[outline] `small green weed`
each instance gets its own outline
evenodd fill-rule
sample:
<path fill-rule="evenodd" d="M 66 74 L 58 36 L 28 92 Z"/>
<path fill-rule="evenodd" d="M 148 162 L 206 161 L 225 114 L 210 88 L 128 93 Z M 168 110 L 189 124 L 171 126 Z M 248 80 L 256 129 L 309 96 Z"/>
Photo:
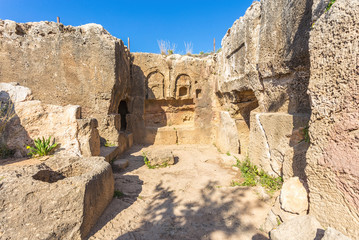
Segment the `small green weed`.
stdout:
<path fill-rule="evenodd" d="M 118 190 L 115 190 L 114 193 L 114 197 L 119 198 L 117 199 L 121 198 L 125 196 L 125 194 Z"/>
<path fill-rule="evenodd" d="M 306 126 L 303 130 L 304 139 L 301 141 L 305 141 L 306 143 L 310 143 L 309 128 L 309 126 Z"/>
<path fill-rule="evenodd" d="M 170 55 L 171 55 L 175 52 L 171 49 L 170 49 L 167 51 L 169 56 Z"/>
<path fill-rule="evenodd" d="M 281 221 L 278 216 L 276 219 L 277 223 L 277 226 L 280 226 L 282 222 Z"/>
<path fill-rule="evenodd" d="M 10 149 L 4 144 L 0 144 L 0 159 L 4 159 L 10 157 L 11 157 L 15 154 L 15 150 Z"/>
<path fill-rule="evenodd" d="M 112 143 L 107 140 L 106 141 L 104 145 L 106 147 L 113 147 L 117 145 L 113 143 Z"/>
<path fill-rule="evenodd" d="M 332 6 L 336 1 L 337 0 L 330 0 L 327 6 L 325 11 L 328 12 Z"/>
<path fill-rule="evenodd" d="M 225 154 L 228 156 L 231 156 L 230 152 L 229 151 Z"/>
<path fill-rule="evenodd" d="M 32 157 L 49 155 L 49 154 L 53 149 L 57 147 L 58 143 L 56 143 L 50 144 L 51 140 L 51 136 L 47 139 L 46 140 L 43 136 L 41 140 L 40 138 L 34 140 L 35 146 L 36 147 L 27 146 L 27 150 L 28 149 L 31 151 L 27 154 L 29 155 L 33 156 Z"/>
<path fill-rule="evenodd" d="M 237 163 L 235 166 L 239 168 L 241 172 L 242 177 L 245 178 L 243 182 L 232 181 L 230 186 L 255 186 L 259 184 L 265 188 L 268 192 L 273 192 L 278 190 L 282 187 L 283 180 L 280 176 L 276 178 L 269 175 L 265 172 L 263 170 L 259 170 L 259 168 L 255 165 L 251 163 L 248 157 L 244 160 L 246 161 L 241 162 L 236 158 L 237 159 Z"/>
<path fill-rule="evenodd" d="M 221 155 L 222 153 L 222 152 L 219 148 L 214 142 L 213 145 L 217 150 Z"/>

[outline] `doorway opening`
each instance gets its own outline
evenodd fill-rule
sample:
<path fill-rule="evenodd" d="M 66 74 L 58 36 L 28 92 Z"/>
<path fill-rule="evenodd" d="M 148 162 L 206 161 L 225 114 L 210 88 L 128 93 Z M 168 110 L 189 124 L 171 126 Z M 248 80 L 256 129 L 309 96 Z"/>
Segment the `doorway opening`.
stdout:
<path fill-rule="evenodd" d="M 119 105 L 118 110 L 119 115 L 120 113 L 121 119 L 121 126 L 120 130 L 123 131 L 125 131 L 127 128 L 127 115 L 129 112 L 128 110 L 126 101 L 122 100 Z"/>

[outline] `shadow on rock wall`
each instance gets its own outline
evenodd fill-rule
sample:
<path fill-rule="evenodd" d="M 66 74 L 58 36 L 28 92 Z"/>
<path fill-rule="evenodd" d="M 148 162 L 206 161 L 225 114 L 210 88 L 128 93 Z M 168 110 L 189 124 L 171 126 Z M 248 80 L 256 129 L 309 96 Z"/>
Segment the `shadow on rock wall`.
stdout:
<path fill-rule="evenodd" d="M 0 116 L 0 126 L 1 130 L 0 135 L 1 155 L 0 157 L 4 158 L 9 157 L 21 158 L 20 161 L 24 160 L 24 159 L 27 155 L 26 146 L 33 145 L 33 140 L 30 138 L 28 133 L 22 125 L 19 117 L 15 111 L 15 103 L 11 99 L 9 94 L 5 91 L 1 91 L 0 94 L 1 109 Z M 13 160 L 10 162 L 4 162 L 0 163 L 0 165 L 6 165 L 12 163 L 17 160 Z"/>
<path fill-rule="evenodd" d="M 310 98 L 307 92 L 310 78 L 310 61 L 309 44 L 310 32 L 312 21 L 312 12 L 313 0 L 306 0 L 305 12 L 302 18 L 292 43 L 293 45 L 293 49 L 292 62 L 295 62 L 299 59 L 301 59 L 298 64 L 304 65 L 308 70 L 308 76 L 298 77 L 298 81 L 294 81 L 290 86 L 288 90 L 288 94 L 292 93 L 298 93 L 294 95 L 292 99 L 296 102 L 295 105 L 297 105 L 297 112 L 304 113 L 308 113 L 308 122 L 303 130 L 304 138 L 300 143 L 293 146 L 293 160 L 292 167 L 294 176 L 298 176 L 303 182 L 308 192 L 309 191 L 307 181 L 307 177 L 305 171 L 307 163 L 306 158 L 306 154 L 310 145 L 307 141 L 311 140 L 306 138 L 308 133 L 307 128 L 309 121 L 311 113 Z M 296 131 L 296 126 L 293 126 L 293 132 Z M 299 65 L 294 65 L 295 68 Z"/>

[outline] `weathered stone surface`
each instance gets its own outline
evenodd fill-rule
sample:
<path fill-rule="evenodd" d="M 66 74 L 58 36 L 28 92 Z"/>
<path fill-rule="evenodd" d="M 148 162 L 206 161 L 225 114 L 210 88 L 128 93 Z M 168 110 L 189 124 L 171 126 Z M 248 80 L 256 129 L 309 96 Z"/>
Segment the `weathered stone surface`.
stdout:
<path fill-rule="evenodd" d="M 225 153 L 229 152 L 234 153 L 239 153 L 239 141 L 237 128 L 234 120 L 231 118 L 229 113 L 222 111 L 224 112 L 220 112 L 220 121 L 218 129 L 217 140 L 216 144 L 219 149 L 223 152 Z"/>
<path fill-rule="evenodd" d="M 340 232 L 334 229 L 335 228 L 328 227 L 325 231 L 323 238 L 320 240 L 349 240 L 351 239 Z"/>
<path fill-rule="evenodd" d="M 269 232 L 273 229 L 279 226 L 277 225 L 280 223 L 281 223 L 278 216 L 274 214 L 272 210 L 268 213 L 268 214 L 264 223 L 261 227 L 265 232 Z"/>
<path fill-rule="evenodd" d="M 359 233 L 359 166 L 358 162 L 359 150 L 358 134 L 359 124 L 359 95 L 358 86 L 359 82 L 358 65 L 359 49 L 358 45 L 359 31 L 359 2 L 355 0 L 341 0 L 336 2 L 329 11 L 322 15 L 314 24 L 310 37 L 310 54 L 311 72 L 309 88 L 309 93 L 311 97 L 312 112 L 309 131 L 311 139 L 311 144 L 307 154 L 307 161 L 306 174 L 308 178 L 310 205 L 310 214 L 315 215 L 324 227 L 330 226 L 335 228 L 354 239 L 358 239 Z"/>
<path fill-rule="evenodd" d="M 1 204 L 0 219 L 0 239 L 85 239 L 91 228 L 112 199 L 114 190 L 114 181 L 110 165 L 101 158 L 97 157 L 85 158 L 52 156 L 42 164 L 29 166 L 21 168 L 16 167 L 0 172 L 1 179 L 0 186 L 0 200 Z"/>
<path fill-rule="evenodd" d="M 308 196 L 307 192 L 302 183 L 299 179 L 298 177 L 294 177 L 284 182 L 284 183 L 281 190 L 280 197 L 281 208 L 286 211 L 292 213 L 301 215 L 305 215 L 307 214 L 308 206 Z"/>
<path fill-rule="evenodd" d="M 320 239 L 323 235 L 324 231 L 321 226 L 319 222 L 313 216 L 307 215 L 305 216 L 298 216 L 288 221 L 283 223 L 275 229 L 270 232 L 270 240 L 310 240 Z"/>
<path fill-rule="evenodd" d="M 299 215 L 297 214 L 291 213 L 286 211 L 282 209 L 280 201 L 280 197 L 278 196 L 275 201 L 274 205 L 271 210 L 278 218 L 280 221 L 281 222 L 286 222 L 292 219 L 297 216 Z"/>
<path fill-rule="evenodd" d="M 171 151 L 167 149 L 155 149 L 157 150 L 152 150 L 148 152 L 146 152 L 146 156 L 151 165 L 154 166 L 169 165 L 173 165 L 175 162 L 174 156 L 172 152 L 173 151 Z"/>
<path fill-rule="evenodd" d="M 257 91 L 262 89 L 256 65 L 258 61 L 257 57 L 259 48 L 258 48 L 261 17 L 261 2 L 254 2 L 243 17 L 239 18 L 227 32 L 222 41 L 222 50 L 219 56 L 219 61 L 221 76 L 222 74 L 219 84 L 219 89 L 222 93 L 225 92 L 238 91 L 251 89 Z M 259 91 L 255 94 L 259 96 Z"/>
<path fill-rule="evenodd" d="M 130 162 L 126 159 L 118 159 L 120 160 L 115 160 L 112 164 L 112 166 L 113 170 L 118 171 L 122 170 L 128 167 L 129 163 Z"/>
<path fill-rule="evenodd" d="M 79 143 L 81 151 L 82 156 L 88 157 L 91 156 L 99 156 L 100 154 L 100 138 L 99 133 L 97 129 L 98 125 L 98 123 L 96 119 L 77 119 L 78 128 L 78 132 L 77 136 Z"/>
<path fill-rule="evenodd" d="M 31 88 L 34 98 L 46 104 L 52 104 L 64 106 L 71 104 L 81 106 L 84 118 L 96 118 L 99 122 L 99 131 L 102 138 L 110 138 L 114 132 L 105 130 L 109 128 L 102 124 L 109 114 L 117 114 L 120 102 L 128 97 L 130 89 L 130 59 L 129 54 L 122 41 L 110 35 L 100 24 L 89 24 L 77 27 L 66 26 L 52 22 L 24 23 L 18 23 L 7 20 L 0 20 L 0 76 L 0 82 L 18 82 L 23 86 Z"/>
<path fill-rule="evenodd" d="M 250 137 L 249 154 L 250 160 L 272 175 L 277 176 L 283 176 L 286 180 L 292 175 L 300 177 L 305 180 L 304 168 L 305 156 L 305 152 L 308 147 L 308 144 L 303 144 L 304 138 L 303 130 L 307 123 L 310 115 L 304 114 L 269 113 L 262 113 L 252 112 L 251 117 L 251 126 Z M 287 167 L 284 176 L 283 167 L 284 161 Z"/>
<path fill-rule="evenodd" d="M 309 79 L 309 53 L 308 48 L 309 32 L 311 24 L 312 6 L 310 1 L 291 1 L 290 5 L 287 0 L 280 0 L 276 1 L 268 1 L 254 2 L 245 15 L 235 22 L 222 41 L 222 51 L 219 57 L 220 66 L 219 83 L 219 92 L 230 94 L 234 91 L 253 90 L 259 102 L 260 111 L 276 111 L 293 113 L 310 111 L 309 98 L 306 92 Z"/>

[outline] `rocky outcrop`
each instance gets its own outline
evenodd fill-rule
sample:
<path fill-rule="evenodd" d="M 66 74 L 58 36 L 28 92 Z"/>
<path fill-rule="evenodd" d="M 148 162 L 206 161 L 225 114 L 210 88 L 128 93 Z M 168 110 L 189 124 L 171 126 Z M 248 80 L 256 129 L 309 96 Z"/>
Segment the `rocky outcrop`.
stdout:
<path fill-rule="evenodd" d="M 0 78 L 0 82 L 17 82 L 32 90 L 34 98 L 46 104 L 65 106 L 70 104 L 81 106 L 83 118 L 94 118 L 98 120 L 100 136 L 104 139 L 118 139 L 120 129 L 115 129 L 118 124 L 114 121 L 108 121 L 108 114 L 119 114 L 120 101 L 127 99 L 130 89 L 130 63 L 129 54 L 122 41 L 110 35 L 100 24 L 88 24 L 78 27 L 66 26 L 54 22 L 18 23 L 8 20 L 0 21 Z M 110 128 L 117 131 L 106 131 Z"/>
<path fill-rule="evenodd" d="M 96 119 L 81 119 L 81 110 L 80 106 L 68 105 L 64 107 L 55 105 L 45 104 L 37 100 L 27 100 L 33 98 L 30 89 L 18 85 L 13 83 L 12 84 L 2 83 L 0 86 L 0 100 L 3 102 L 10 102 L 11 107 L 13 107 L 15 115 L 7 124 L 1 137 L 1 140 L 8 148 L 16 151 L 15 156 L 19 157 L 27 155 L 28 151 L 26 147 L 33 144 L 34 139 L 45 137 L 46 139 L 50 137 L 59 144 L 57 152 L 81 156 L 98 156 L 100 153 L 100 142 Z"/>
<path fill-rule="evenodd" d="M 332 226 L 358 240 L 359 232 L 359 167 L 358 163 L 359 147 L 358 139 L 359 135 L 359 114 L 358 107 L 359 103 L 358 86 L 359 82 L 358 61 L 359 49 L 358 45 L 359 31 L 359 2 L 354 0 L 337 0 L 329 11 L 322 15 L 315 23 L 310 35 L 310 54 L 311 72 L 309 88 L 309 94 L 311 98 L 312 112 L 309 128 L 311 144 L 307 154 L 307 162 L 306 173 L 308 179 L 310 202 L 310 214 L 314 214 L 324 227 Z"/>
<path fill-rule="evenodd" d="M 86 158 L 53 156 L 43 163 L 38 165 L 26 166 L 22 168 L 15 167 L 0 172 L 0 239 L 84 239 L 99 217 L 112 199 L 114 191 L 114 180 L 112 174 L 111 166 L 101 158 L 97 157 Z"/>
<path fill-rule="evenodd" d="M 289 5 L 288 1 L 268 1 L 254 2 L 245 15 L 236 21 L 222 40 L 222 50 L 218 57 L 218 67 L 219 71 L 216 91 L 220 105 L 220 111 L 227 110 L 236 123 L 237 129 L 237 134 L 240 144 L 240 153 L 249 155 L 251 160 L 273 175 L 282 175 L 284 160 L 297 163 L 305 162 L 305 153 L 307 146 L 299 145 L 293 141 L 289 142 L 292 137 L 287 135 L 294 135 L 306 126 L 310 116 L 309 98 L 306 92 L 309 79 L 309 51 L 308 43 L 312 12 L 311 5 L 308 1 L 292 1 Z M 260 118 L 266 124 L 264 113 L 269 112 L 281 112 L 275 117 L 277 121 L 270 125 L 260 123 Z M 299 174 L 297 169 L 286 168 L 288 177 L 303 175 L 303 168 Z M 283 126 L 275 127 L 277 123 L 284 125 L 283 132 L 276 133 Z M 251 112 L 258 114 L 251 117 Z M 275 139 L 270 139 L 273 134 Z"/>

